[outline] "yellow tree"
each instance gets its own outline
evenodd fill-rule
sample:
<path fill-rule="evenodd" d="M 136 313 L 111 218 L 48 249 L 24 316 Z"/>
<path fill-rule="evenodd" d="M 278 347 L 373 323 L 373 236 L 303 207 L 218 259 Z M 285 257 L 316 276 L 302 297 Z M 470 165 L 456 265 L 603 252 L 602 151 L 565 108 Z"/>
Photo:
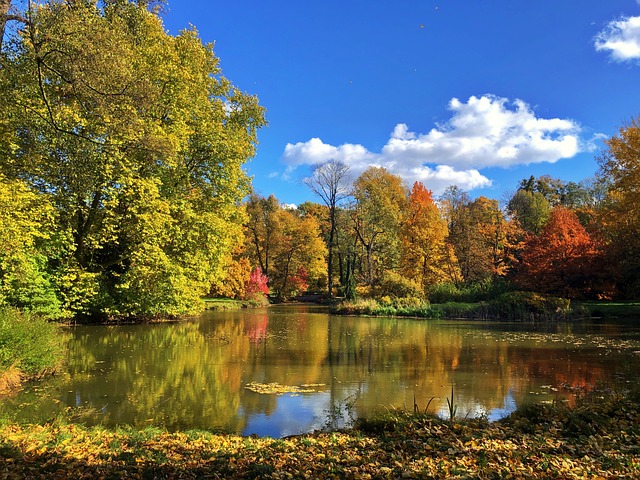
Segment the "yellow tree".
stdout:
<path fill-rule="evenodd" d="M 352 216 L 356 235 L 359 243 L 364 248 L 364 276 L 366 284 L 371 285 L 377 281 L 385 270 L 393 270 L 398 267 L 400 256 L 400 244 L 399 235 L 402 215 L 407 205 L 407 197 L 405 188 L 400 177 L 392 174 L 383 167 L 369 167 L 354 183 L 354 196 L 356 203 Z"/>
<path fill-rule="evenodd" d="M 433 199 L 431 191 L 426 189 L 421 182 L 415 182 L 408 198 L 408 207 L 404 215 L 401 230 L 402 249 L 401 264 L 401 271 L 404 276 L 417 282 L 424 290 L 446 278 L 447 256 L 445 240 L 447 235 L 447 225 Z"/>
<path fill-rule="evenodd" d="M 607 250 L 619 268 L 621 285 L 628 297 L 638 298 L 640 289 L 640 213 L 640 116 L 620 128 L 618 134 L 605 141 L 608 148 L 599 159 L 601 176 L 610 183 L 605 203 L 603 218 L 608 230 L 609 244 Z"/>
<path fill-rule="evenodd" d="M 272 194 L 267 199 L 254 194 L 250 196 L 247 206 L 248 221 L 246 225 L 246 235 L 247 251 L 252 264 L 260 267 L 262 273 L 268 277 L 270 290 L 278 297 L 285 298 L 296 293 L 302 283 L 309 283 L 313 285 L 326 284 L 326 271 L 324 263 L 327 249 L 323 240 L 319 222 L 316 216 L 303 210 L 283 208 Z"/>
<path fill-rule="evenodd" d="M 325 260 L 327 253 L 327 248 L 321 236 L 320 228 L 317 218 L 312 215 L 301 215 L 295 210 L 281 209 L 279 213 L 279 222 L 280 228 L 274 240 L 274 257 L 269 276 L 270 286 L 277 297 L 286 298 L 302 293 L 310 283 L 318 286 L 326 282 Z"/>

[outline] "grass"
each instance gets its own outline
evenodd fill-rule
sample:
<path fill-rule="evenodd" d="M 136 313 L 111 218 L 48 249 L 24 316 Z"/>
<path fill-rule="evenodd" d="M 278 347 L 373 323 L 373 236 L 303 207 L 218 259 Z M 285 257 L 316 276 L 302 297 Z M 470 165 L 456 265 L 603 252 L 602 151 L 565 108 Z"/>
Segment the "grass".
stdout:
<path fill-rule="evenodd" d="M 341 303 L 333 307 L 332 312 L 337 314 L 348 315 L 395 316 L 437 319 L 443 318 L 486 319 L 506 321 L 543 321 L 564 319 L 583 315 L 583 309 L 573 309 L 569 300 L 553 297 L 549 297 L 534 293 L 513 291 L 504 293 L 489 301 L 469 302 L 450 301 L 445 303 L 436 304 L 425 301 L 417 302 L 413 299 L 397 299 L 380 301 L 370 298 Z"/>
<path fill-rule="evenodd" d="M 592 317 L 629 317 L 640 318 L 640 303 L 636 302 L 616 302 L 595 301 L 591 302 L 581 302 L 582 306 L 586 308 Z"/>
<path fill-rule="evenodd" d="M 269 306 L 269 301 L 263 294 L 254 296 L 252 299 L 242 300 L 226 298 L 203 298 L 206 310 L 236 310 L 246 308 L 252 308 L 264 306 Z"/>
<path fill-rule="evenodd" d="M 168 433 L 158 429 L 137 430 L 125 427 L 110 429 L 57 423 L 23 426 L 7 423 L 0 426 L 0 472 L 8 478 L 330 478 L 637 478 L 640 474 L 640 395 L 601 389 L 580 397 L 572 408 L 561 402 L 551 405 L 533 405 L 521 408 L 508 418 L 492 424 L 482 419 L 442 419 L 427 414 L 395 410 L 378 417 L 358 420 L 353 430 L 322 432 L 280 439 L 220 435 L 203 431 Z"/>
<path fill-rule="evenodd" d="M 15 309 L 6 308 L 0 310 L 0 375 L 8 384 L 8 379 L 14 379 L 18 376 L 37 377 L 59 366 L 62 358 L 64 337 L 58 325 L 51 323 L 39 316 L 21 312 Z"/>

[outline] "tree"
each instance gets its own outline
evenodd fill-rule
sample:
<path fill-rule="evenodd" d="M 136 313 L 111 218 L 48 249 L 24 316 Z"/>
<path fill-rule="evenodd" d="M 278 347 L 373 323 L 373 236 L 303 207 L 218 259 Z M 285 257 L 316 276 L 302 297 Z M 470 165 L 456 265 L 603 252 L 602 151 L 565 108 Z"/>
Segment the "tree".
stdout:
<path fill-rule="evenodd" d="M 449 233 L 447 241 L 453 248 L 455 256 L 449 256 L 456 259 L 463 282 L 469 283 L 506 275 L 513 261 L 513 255 L 518 249 L 518 229 L 504 218 L 497 201 L 488 199 L 482 196 L 472 201 L 468 197 L 464 192 L 450 190 L 442 202 L 449 219 Z"/>
<path fill-rule="evenodd" d="M 5 35 L 5 31 L 7 22 L 12 21 L 17 21 L 21 23 L 27 23 L 27 19 L 22 15 L 16 11 L 16 9 L 12 8 L 11 0 L 0 0 L 0 53 L 2 52 L 3 42 Z"/>
<path fill-rule="evenodd" d="M 320 231 L 317 219 L 312 216 L 300 216 L 297 211 L 281 209 L 279 213 L 279 222 L 280 228 L 274 240 L 273 250 L 274 255 L 269 277 L 271 287 L 277 298 L 287 298 L 303 292 L 310 283 L 323 283 L 324 271 L 323 265 L 326 257 L 326 247 L 320 236 Z"/>
<path fill-rule="evenodd" d="M 539 236 L 531 236 L 526 244 L 515 279 L 516 283 L 522 287 L 537 292 L 559 294 L 570 298 L 610 294 L 611 285 L 607 281 L 610 271 L 602 264 L 598 246 L 580 223 L 575 213 L 565 207 L 558 206 L 553 209 L 549 220 Z"/>
<path fill-rule="evenodd" d="M 275 240 L 280 230 L 280 214 L 281 208 L 278 201 L 275 196 L 271 195 L 267 198 L 262 197 L 256 194 L 252 194 L 249 198 L 246 205 L 246 209 L 248 216 L 248 221 L 246 225 L 247 235 L 246 233 L 247 240 L 250 245 L 248 248 L 253 264 L 259 266 L 263 274 L 269 277 L 271 264 L 273 260 L 275 248 Z"/>
<path fill-rule="evenodd" d="M 252 272 L 250 262 L 246 254 L 242 245 L 237 247 L 235 251 L 227 257 L 224 267 L 224 276 L 217 279 L 213 282 L 209 293 L 211 296 L 242 299 L 248 295 L 245 289 L 250 279 Z"/>
<path fill-rule="evenodd" d="M 0 168 L 8 178 L 20 178 L 42 193 L 50 195 L 58 213 L 57 230 L 73 239 L 73 246 L 57 270 L 62 296 L 78 314 L 107 315 L 174 315 L 198 311 L 201 297 L 223 273 L 225 261 L 241 239 L 242 211 L 237 206 L 248 191 L 249 181 L 241 166 L 254 152 L 257 129 L 264 123 L 263 111 L 255 98 L 238 91 L 221 73 L 211 45 L 203 45 L 194 28 L 174 36 L 167 35 L 158 16 L 147 10 L 147 2 L 109 1 L 103 2 L 51 1 L 40 7 L 27 10 L 25 28 L 6 45 L 0 77 L 0 101 L 4 111 L 4 134 L 0 134 L 0 152 L 6 160 Z"/>
<path fill-rule="evenodd" d="M 371 285 L 377 281 L 385 270 L 392 270 L 398 268 L 400 253 L 400 243 L 399 238 L 400 222 L 407 203 L 406 189 L 403 184 L 401 178 L 392 174 L 382 167 L 369 167 L 354 183 L 354 196 L 356 203 L 352 216 L 356 235 L 365 252 L 365 265 L 364 269 L 365 283 Z"/>
<path fill-rule="evenodd" d="M 618 268 L 620 280 L 625 294 L 628 298 L 639 298 L 640 286 L 640 239 L 638 234 L 640 227 L 640 116 L 620 128 L 618 134 L 605 141 L 608 149 L 599 157 L 600 177 L 608 182 L 608 189 L 604 204 L 602 219 L 608 229 L 608 242 L 607 249 Z"/>
<path fill-rule="evenodd" d="M 424 291 L 445 278 L 446 260 L 446 247 L 447 225 L 432 197 L 432 192 L 426 189 L 421 182 L 415 182 L 409 195 L 408 206 L 404 215 L 401 230 L 402 246 L 401 269 L 403 275 L 418 282 Z"/>
<path fill-rule="evenodd" d="M 299 210 L 282 208 L 277 199 L 272 195 L 266 199 L 255 194 L 250 196 L 247 205 L 248 218 L 246 239 L 251 263 L 260 267 L 261 272 L 269 279 L 270 290 L 277 298 L 286 298 L 300 292 L 303 285 L 307 283 L 313 285 L 324 284 L 324 270 L 322 266 L 326 257 L 326 247 L 322 239 L 319 223 L 317 217 Z M 304 272 L 299 269 L 303 266 Z"/>
<path fill-rule="evenodd" d="M 311 177 L 306 178 L 304 182 L 310 189 L 315 194 L 321 198 L 324 203 L 329 209 L 329 218 L 330 226 L 328 242 L 327 272 L 328 284 L 327 288 L 329 297 L 333 297 L 333 255 L 336 237 L 337 219 L 336 209 L 341 202 L 350 196 L 351 187 L 348 181 L 348 174 L 349 170 L 348 166 L 338 161 L 332 160 L 316 167 Z"/>
<path fill-rule="evenodd" d="M 9 305 L 53 318 L 62 315 L 61 307 L 49 269 L 48 261 L 60 254 L 65 247 L 64 239 L 56 238 L 54 228 L 56 211 L 48 198 L 30 189 L 24 182 L 17 180 L 9 181 L 0 173 L 0 307 Z"/>
<path fill-rule="evenodd" d="M 520 188 L 509 200 L 507 208 L 509 212 L 520 224 L 525 231 L 536 235 L 540 233 L 548 219 L 551 209 L 551 205 L 542 193 L 524 188 Z"/>

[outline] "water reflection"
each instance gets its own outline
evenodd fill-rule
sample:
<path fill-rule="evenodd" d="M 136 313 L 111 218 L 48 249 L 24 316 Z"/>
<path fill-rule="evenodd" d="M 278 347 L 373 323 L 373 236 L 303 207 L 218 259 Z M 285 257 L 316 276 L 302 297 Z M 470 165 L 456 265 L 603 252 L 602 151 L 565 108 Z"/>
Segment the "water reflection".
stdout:
<path fill-rule="evenodd" d="M 354 417 L 390 408 L 425 409 L 446 415 L 452 384 L 459 415 L 486 415 L 493 420 L 509 414 L 522 402 L 548 400 L 564 394 L 563 386 L 586 387 L 638 369 L 640 361 L 640 337 L 636 328 L 625 325 L 548 324 L 532 334 L 524 330 L 532 326 L 462 322 L 340 317 L 329 316 L 324 309 L 302 305 L 233 312 L 208 312 L 199 319 L 178 324 L 111 327 L 77 327 L 72 331 L 66 373 L 2 401 L 0 414 L 25 421 L 45 421 L 65 412 L 88 424 L 132 424 L 136 426 L 160 425 L 172 430 L 196 428 L 279 437 L 314 430 L 328 425 L 341 426 Z M 312 392 L 276 394 L 260 393 L 244 388 L 251 383 L 296 387 L 313 384 Z"/>

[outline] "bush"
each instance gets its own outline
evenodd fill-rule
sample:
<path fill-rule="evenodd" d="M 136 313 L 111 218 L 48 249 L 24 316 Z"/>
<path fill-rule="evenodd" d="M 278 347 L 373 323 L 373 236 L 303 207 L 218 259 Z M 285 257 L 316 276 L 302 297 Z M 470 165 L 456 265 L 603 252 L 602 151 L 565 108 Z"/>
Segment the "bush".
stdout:
<path fill-rule="evenodd" d="M 466 285 L 458 286 L 451 282 L 436 284 L 429 290 L 428 297 L 431 303 L 438 303 L 459 302 L 470 303 L 484 301 L 488 301 L 512 290 L 511 285 L 503 279 L 493 278 L 488 278 Z"/>
<path fill-rule="evenodd" d="M 359 314 L 368 315 L 375 315 L 378 310 L 379 310 L 380 306 L 376 300 L 372 299 L 359 299 L 352 301 L 346 301 L 337 305 L 333 308 L 333 312 L 336 313 L 346 315 L 355 315 Z"/>
<path fill-rule="evenodd" d="M 20 312 L 15 309 L 7 308 L 0 310 L 0 374 L 13 367 L 30 376 L 35 376 L 58 366 L 62 358 L 63 346 L 63 337 L 60 332 L 58 325 L 50 323 L 40 316 Z"/>
<path fill-rule="evenodd" d="M 515 291 L 503 294 L 499 296 L 489 303 L 489 310 L 491 315 L 499 318 L 513 320 L 552 320 L 564 318 L 571 313 L 570 300 L 561 298 L 544 296 L 536 293 L 530 292 Z"/>
<path fill-rule="evenodd" d="M 384 272 L 384 274 L 379 285 L 376 286 L 374 290 L 374 295 L 379 296 L 388 296 L 398 298 L 406 298 L 408 297 L 423 298 L 424 294 L 422 288 L 418 283 L 395 272 L 391 271 Z"/>

